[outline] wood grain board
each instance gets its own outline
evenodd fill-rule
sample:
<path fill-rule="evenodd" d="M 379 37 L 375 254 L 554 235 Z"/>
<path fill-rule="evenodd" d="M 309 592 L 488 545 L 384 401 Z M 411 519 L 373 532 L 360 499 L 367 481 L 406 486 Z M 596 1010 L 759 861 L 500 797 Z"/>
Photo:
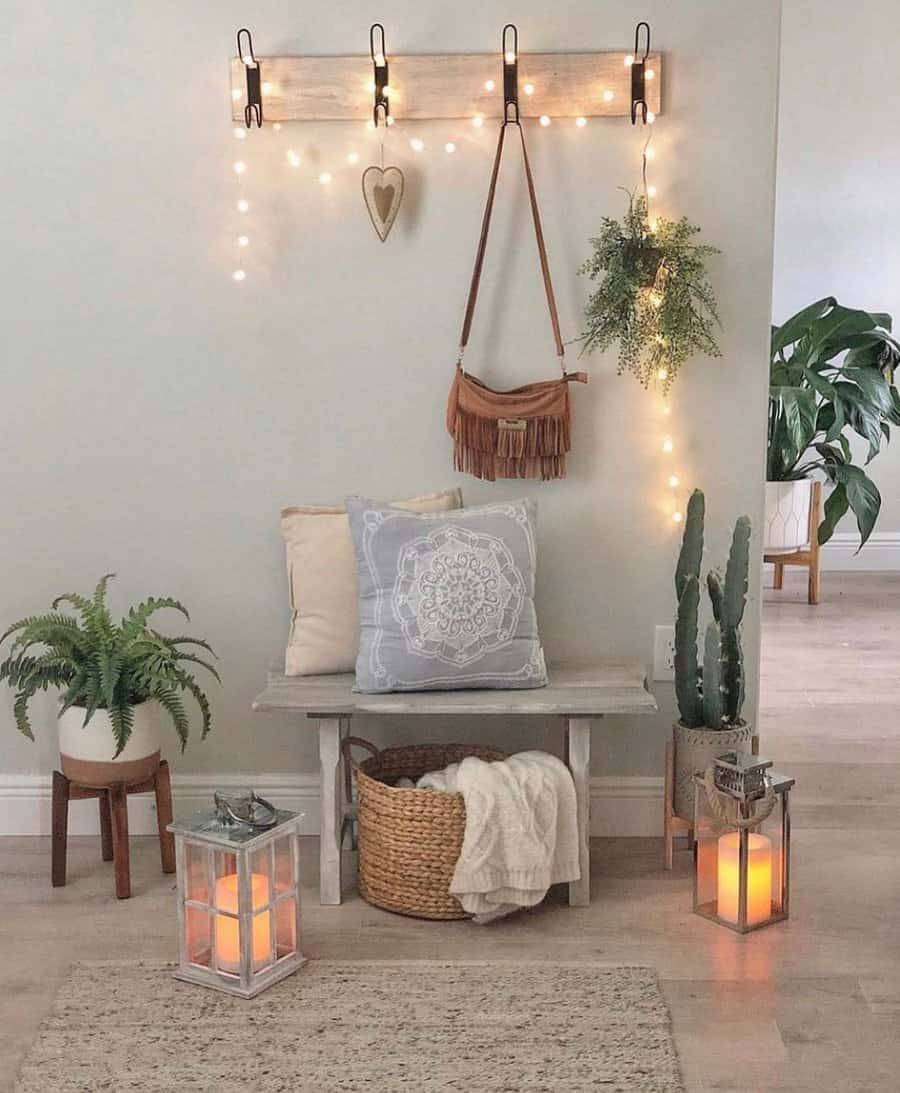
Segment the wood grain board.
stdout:
<path fill-rule="evenodd" d="M 487 119 L 503 117 L 503 63 L 499 53 L 472 54 L 389 56 L 390 110 L 396 121 L 469 118 L 479 114 Z M 368 55 L 348 56 L 278 56 L 258 58 L 261 69 L 264 122 L 331 120 L 366 121 L 372 116 L 374 82 L 372 61 Z M 631 73 L 624 51 L 582 53 L 520 53 L 518 65 L 520 113 L 524 117 L 630 116 Z M 231 60 L 232 120 L 242 121 L 246 95 L 246 78 L 243 64 L 237 56 Z M 655 76 L 646 82 L 648 109 L 661 113 L 662 55 L 651 52 L 647 64 Z M 525 94 L 526 83 L 534 86 L 534 94 Z M 496 85 L 492 91 L 484 86 L 492 79 Z"/>

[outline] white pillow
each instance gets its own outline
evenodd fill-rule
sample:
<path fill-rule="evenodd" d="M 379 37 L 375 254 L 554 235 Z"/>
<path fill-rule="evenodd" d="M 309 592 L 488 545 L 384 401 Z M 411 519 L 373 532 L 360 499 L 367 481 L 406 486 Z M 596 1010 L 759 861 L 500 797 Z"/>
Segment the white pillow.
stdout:
<path fill-rule="evenodd" d="M 359 623 L 356 562 L 347 511 L 342 507 L 294 506 L 281 511 L 281 527 L 285 544 L 292 617 L 285 661 L 285 673 L 289 676 L 351 672 L 355 668 L 358 649 Z M 457 488 L 392 503 L 394 507 L 418 513 L 439 512 L 462 508 L 462 491 Z"/>

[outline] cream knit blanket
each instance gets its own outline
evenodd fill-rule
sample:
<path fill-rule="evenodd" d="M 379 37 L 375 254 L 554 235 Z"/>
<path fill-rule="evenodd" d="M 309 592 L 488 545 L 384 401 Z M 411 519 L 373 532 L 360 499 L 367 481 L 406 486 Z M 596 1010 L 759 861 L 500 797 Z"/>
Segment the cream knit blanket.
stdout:
<path fill-rule="evenodd" d="M 543 899 L 550 885 L 580 878 L 575 788 L 569 770 L 559 759 L 541 751 L 528 751 L 494 763 L 471 757 L 440 771 L 428 773 L 418 780 L 417 787 L 462 793 L 467 811 L 463 844 L 450 887 L 466 911 L 474 915 L 474 922 L 482 925 L 520 908 L 534 906 Z"/>

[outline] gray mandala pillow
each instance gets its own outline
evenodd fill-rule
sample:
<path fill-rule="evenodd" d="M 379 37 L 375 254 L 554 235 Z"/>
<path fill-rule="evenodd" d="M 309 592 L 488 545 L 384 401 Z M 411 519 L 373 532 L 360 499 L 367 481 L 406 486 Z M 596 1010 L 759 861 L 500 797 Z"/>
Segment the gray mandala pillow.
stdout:
<path fill-rule="evenodd" d="M 535 504 L 531 501 L 491 504 L 445 513 L 409 513 L 355 497 L 346 500 L 358 571 L 360 637 L 356 671 L 356 690 L 366 693 L 477 688 L 507 689 L 541 687 L 548 681 L 538 633 L 534 599 L 535 565 Z"/>

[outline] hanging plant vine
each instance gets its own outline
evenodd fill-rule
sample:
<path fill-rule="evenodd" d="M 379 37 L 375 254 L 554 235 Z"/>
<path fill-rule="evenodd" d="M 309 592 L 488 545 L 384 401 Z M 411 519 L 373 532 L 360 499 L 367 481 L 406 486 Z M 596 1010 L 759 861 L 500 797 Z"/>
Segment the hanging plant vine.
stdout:
<path fill-rule="evenodd" d="M 655 379 L 667 393 L 681 366 L 696 352 L 713 357 L 722 356 L 713 332 L 720 323 L 716 298 L 706 271 L 706 259 L 721 252 L 711 245 L 692 242 L 701 229 L 683 217 L 676 221 L 658 218 L 651 227 L 646 198 L 626 191 L 630 201 L 623 222 L 605 216 L 599 236 L 590 240 L 594 252 L 578 271 L 599 284 L 586 303 L 583 352 L 606 349 L 619 342 L 618 373 L 632 372 L 645 388 Z"/>

